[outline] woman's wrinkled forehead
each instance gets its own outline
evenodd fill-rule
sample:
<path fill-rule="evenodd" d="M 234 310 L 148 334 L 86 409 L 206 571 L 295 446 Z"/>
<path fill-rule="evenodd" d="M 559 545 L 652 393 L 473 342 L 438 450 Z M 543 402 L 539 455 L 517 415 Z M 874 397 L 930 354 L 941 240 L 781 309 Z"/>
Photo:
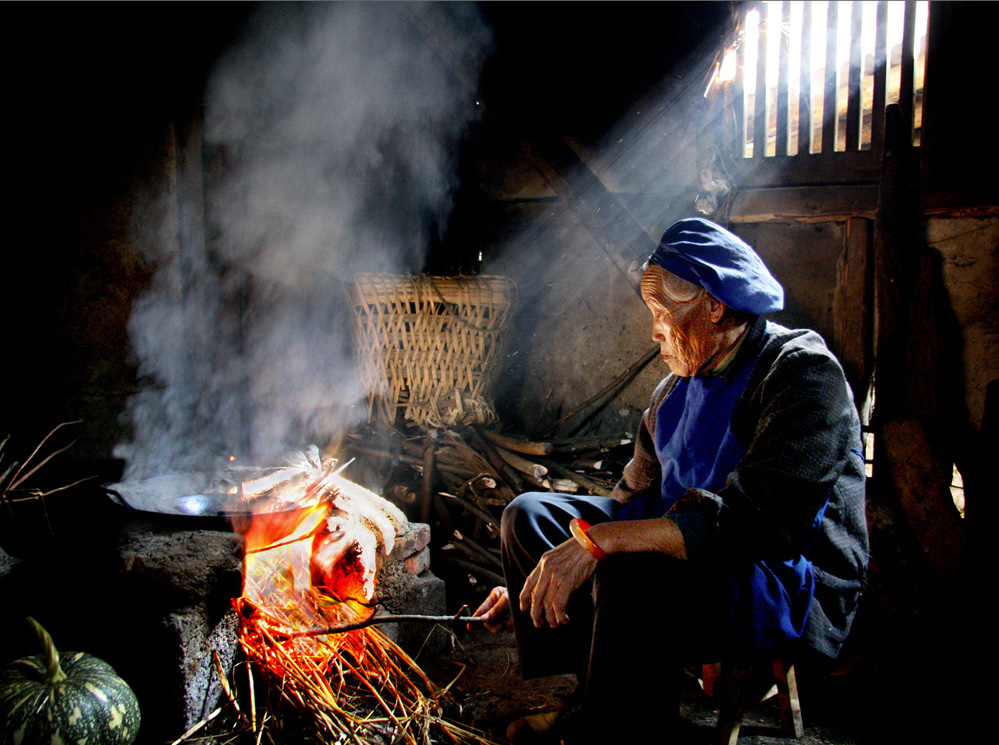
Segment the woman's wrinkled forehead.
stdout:
<path fill-rule="evenodd" d="M 676 275 L 655 264 L 647 264 L 641 279 L 641 293 L 646 302 L 652 300 L 661 304 L 689 302 L 703 292 L 703 288 Z"/>

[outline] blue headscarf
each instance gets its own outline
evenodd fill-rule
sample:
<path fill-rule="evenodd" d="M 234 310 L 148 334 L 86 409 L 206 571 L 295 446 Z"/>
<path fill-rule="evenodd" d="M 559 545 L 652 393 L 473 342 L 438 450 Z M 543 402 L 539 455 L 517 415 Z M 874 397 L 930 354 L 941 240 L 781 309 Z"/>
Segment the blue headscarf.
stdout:
<path fill-rule="evenodd" d="M 686 280 L 704 288 L 713 296 L 732 309 L 758 315 L 779 311 L 783 308 L 784 295 L 782 287 L 769 271 L 752 247 L 729 231 L 703 218 L 688 218 L 676 222 L 665 231 L 657 248 L 647 260 Z"/>

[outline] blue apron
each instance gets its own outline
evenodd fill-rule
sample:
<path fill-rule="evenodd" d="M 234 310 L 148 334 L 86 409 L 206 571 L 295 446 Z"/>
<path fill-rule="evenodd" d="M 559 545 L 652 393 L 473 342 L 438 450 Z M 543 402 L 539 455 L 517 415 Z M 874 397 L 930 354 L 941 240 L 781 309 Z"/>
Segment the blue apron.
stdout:
<path fill-rule="evenodd" d="M 658 410 L 655 435 L 655 448 L 662 472 L 662 493 L 641 495 L 618 511 L 616 519 L 642 519 L 662 516 L 689 488 L 699 488 L 718 493 L 745 453 L 732 434 L 730 422 L 733 410 L 744 390 L 753 367 L 751 362 L 730 382 L 722 378 L 682 378 Z M 771 653 L 802 637 L 815 586 L 811 562 L 801 554 L 795 559 L 780 562 L 768 561 L 734 567 L 729 573 L 729 614 L 726 625 L 726 651 L 741 655 Z M 816 533 L 825 510 L 824 505 L 814 523 Z"/>

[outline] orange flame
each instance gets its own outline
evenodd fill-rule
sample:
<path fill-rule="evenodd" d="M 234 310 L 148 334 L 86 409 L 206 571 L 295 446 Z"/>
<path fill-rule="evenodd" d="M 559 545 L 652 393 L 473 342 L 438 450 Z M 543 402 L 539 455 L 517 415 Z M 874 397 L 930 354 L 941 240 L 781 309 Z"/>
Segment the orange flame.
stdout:
<path fill-rule="evenodd" d="M 267 504 L 275 511 L 257 512 L 233 525 L 246 539 L 246 552 L 242 606 L 245 620 L 248 614 L 275 633 L 294 633 L 364 619 L 373 613 L 378 550 L 390 551 L 397 533 L 406 518 L 378 496 L 336 474 L 316 469 L 286 469 L 241 485 L 244 498 L 251 502 L 266 494 L 281 493 L 280 502 Z"/>
<path fill-rule="evenodd" d="M 288 479 L 270 479 L 253 485 L 242 483 L 238 491 L 253 507 L 255 488 L 269 484 L 259 494 L 281 497 L 265 505 L 274 511 L 256 514 L 235 528 L 247 538 L 243 596 L 235 603 L 241 617 L 240 642 L 250 661 L 265 672 L 272 691 L 315 724 L 317 741 L 368 742 L 391 740 L 409 745 L 431 745 L 431 734 L 439 732 L 448 742 L 490 745 L 488 740 L 445 719 L 433 685 L 412 659 L 374 627 L 314 636 L 293 636 L 297 631 L 317 631 L 367 618 L 373 613 L 374 581 L 378 553 L 391 553 L 397 534 L 403 534 L 407 519 L 394 506 L 360 486 L 329 472 L 288 469 Z M 264 730 L 263 721 L 258 731 L 258 741 Z"/>

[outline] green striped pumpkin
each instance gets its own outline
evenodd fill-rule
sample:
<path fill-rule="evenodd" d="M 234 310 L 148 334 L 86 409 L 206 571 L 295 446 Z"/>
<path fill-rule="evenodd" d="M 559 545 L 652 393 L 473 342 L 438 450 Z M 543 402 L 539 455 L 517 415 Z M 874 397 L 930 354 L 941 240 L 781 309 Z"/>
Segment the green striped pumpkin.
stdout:
<path fill-rule="evenodd" d="M 134 693 L 106 662 L 81 652 L 66 653 L 61 660 L 48 633 L 33 619 L 28 618 L 45 649 L 45 654 L 20 659 L 5 666 L 0 672 L 0 743 L 6 745 L 130 745 L 135 739 L 140 723 L 140 710 Z"/>

